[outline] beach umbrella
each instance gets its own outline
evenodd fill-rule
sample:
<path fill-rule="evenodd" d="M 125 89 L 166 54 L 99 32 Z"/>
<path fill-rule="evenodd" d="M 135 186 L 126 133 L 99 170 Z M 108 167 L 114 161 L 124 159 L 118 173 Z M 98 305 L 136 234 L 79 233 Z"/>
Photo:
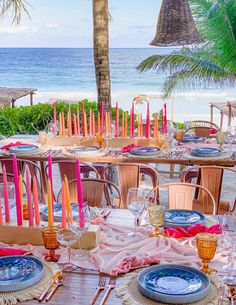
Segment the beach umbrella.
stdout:
<path fill-rule="evenodd" d="M 150 45 L 162 47 L 175 46 L 179 46 L 203 42 L 196 28 L 191 12 L 189 5 L 188 0 L 163 0 L 160 11 L 157 24 L 156 34 Z"/>

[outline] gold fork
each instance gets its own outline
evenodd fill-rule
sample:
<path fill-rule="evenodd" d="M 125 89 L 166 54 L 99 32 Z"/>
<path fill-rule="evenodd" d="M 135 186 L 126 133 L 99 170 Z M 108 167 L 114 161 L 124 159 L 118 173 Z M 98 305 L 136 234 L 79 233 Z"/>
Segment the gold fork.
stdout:
<path fill-rule="evenodd" d="M 112 277 L 111 277 L 109 282 L 107 286 L 107 289 L 104 296 L 103 297 L 100 303 L 100 305 L 104 305 L 112 289 L 114 289 L 116 285 L 116 278 Z"/>
<path fill-rule="evenodd" d="M 97 286 L 97 288 L 95 292 L 95 293 L 90 301 L 89 305 L 93 305 L 95 303 L 100 292 L 105 289 L 106 279 L 102 277 L 100 277 L 99 282 Z"/>

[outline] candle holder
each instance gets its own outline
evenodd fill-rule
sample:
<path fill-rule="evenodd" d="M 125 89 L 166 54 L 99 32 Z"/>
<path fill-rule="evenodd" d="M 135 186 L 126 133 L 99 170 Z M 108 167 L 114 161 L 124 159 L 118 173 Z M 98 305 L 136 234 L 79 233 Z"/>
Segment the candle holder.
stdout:
<path fill-rule="evenodd" d="M 96 137 L 96 139 L 99 145 L 99 148 L 103 148 L 102 147 L 104 143 L 105 139 L 103 135 L 98 133 Z"/>
<path fill-rule="evenodd" d="M 49 249 L 49 254 L 46 255 L 45 258 L 46 261 L 57 262 L 60 256 L 60 255 L 55 254 L 55 250 L 59 248 L 59 243 L 57 239 L 57 233 L 60 229 L 60 227 L 54 226 L 50 227 L 45 227 L 41 229 L 42 239 L 43 237 L 44 246 L 48 251 Z"/>
<path fill-rule="evenodd" d="M 210 274 L 214 272 L 217 272 L 217 270 L 210 268 L 209 267 L 209 263 L 211 259 L 213 259 L 214 256 L 216 251 L 217 245 L 217 238 L 214 234 L 206 233 L 200 233 L 196 235 L 196 243 L 199 257 L 202 259 L 203 265 L 203 266 L 200 270 L 207 274 Z"/>
<path fill-rule="evenodd" d="M 159 226 L 162 226 L 164 223 L 165 211 L 165 207 L 160 205 L 154 205 L 148 208 L 149 216 L 149 220 L 151 225 L 154 226 L 154 231 L 149 233 L 149 237 L 158 237 L 162 234 L 161 233 Z"/>

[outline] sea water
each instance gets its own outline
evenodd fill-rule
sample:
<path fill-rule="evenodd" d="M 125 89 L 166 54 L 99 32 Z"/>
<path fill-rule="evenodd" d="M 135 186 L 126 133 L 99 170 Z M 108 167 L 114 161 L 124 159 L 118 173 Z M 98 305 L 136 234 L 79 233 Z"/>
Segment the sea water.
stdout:
<path fill-rule="evenodd" d="M 79 49 L 81 48 L 2 48 L 0 51 L 0 86 L 13 87 L 26 87 L 35 88 L 38 90 L 34 98 L 34 102 L 48 102 L 50 98 L 57 98 L 69 100 L 78 100 L 86 98 L 90 100 L 96 100 L 96 85 L 93 58 L 93 50 L 89 48 Z M 150 108 L 151 112 L 158 112 L 163 106 L 164 101 L 161 97 L 161 89 L 165 80 L 169 75 L 164 73 L 158 74 L 154 71 L 149 71 L 140 73 L 136 68 L 140 62 L 151 55 L 160 54 L 169 54 L 174 49 L 164 49 L 155 48 L 131 49 L 110 49 L 111 90 L 113 106 L 117 100 L 120 106 L 127 110 L 130 110 L 132 98 L 140 94 L 148 95 L 150 102 Z M 232 88 L 210 88 L 206 86 L 205 88 L 198 88 L 197 90 L 187 89 L 184 91 L 174 91 L 173 104 L 170 98 L 166 100 L 168 118 L 177 121 L 200 119 L 210 120 L 209 102 L 225 102 L 236 98 L 236 89 Z M 25 105 L 29 103 L 29 97 L 17 101 L 17 105 Z M 138 107 L 136 110 L 145 114 L 145 105 Z M 219 122 L 219 112 L 215 111 L 216 117 L 216 122 Z"/>

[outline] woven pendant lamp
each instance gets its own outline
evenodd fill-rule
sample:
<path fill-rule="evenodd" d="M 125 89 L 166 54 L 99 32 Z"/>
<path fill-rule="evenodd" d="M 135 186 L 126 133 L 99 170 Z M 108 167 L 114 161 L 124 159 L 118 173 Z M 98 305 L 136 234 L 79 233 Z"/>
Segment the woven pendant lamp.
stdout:
<path fill-rule="evenodd" d="M 150 45 L 158 46 L 162 47 L 171 46 L 179 46 L 197 43 L 203 42 L 196 28 L 191 12 L 189 5 L 188 0 L 163 0 L 161 7 L 157 24 L 156 34 Z"/>

